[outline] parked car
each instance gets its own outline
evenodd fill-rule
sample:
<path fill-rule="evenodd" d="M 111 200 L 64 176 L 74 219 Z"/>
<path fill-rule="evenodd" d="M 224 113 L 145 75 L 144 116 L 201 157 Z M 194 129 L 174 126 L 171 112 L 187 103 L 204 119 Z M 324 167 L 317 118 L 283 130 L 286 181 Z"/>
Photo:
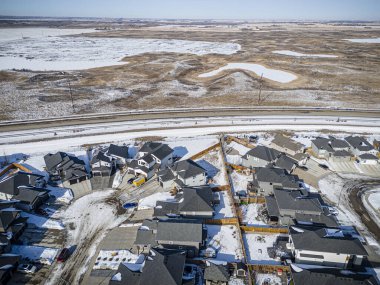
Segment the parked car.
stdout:
<path fill-rule="evenodd" d="M 128 184 L 132 184 L 135 178 L 136 177 L 134 177 L 130 178 L 127 182 Z"/>
<path fill-rule="evenodd" d="M 132 203 L 127 203 L 123 205 L 123 208 L 127 209 L 136 207 L 138 204 L 139 203 L 130 202 Z"/>
<path fill-rule="evenodd" d="M 66 261 L 68 258 L 70 254 L 69 249 L 67 248 L 63 248 L 57 258 L 57 262 L 61 263 Z"/>
<path fill-rule="evenodd" d="M 324 164 L 318 164 L 319 167 L 325 169 L 326 170 L 330 168 L 326 165 Z"/>
<path fill-rule="evenodd" d="M 19 267 L 18 265 L 17 271 L 22 273 L 31 274 L 35 273 L 37 271 L 37 267 L 31 264 L 19 264 Z"/>

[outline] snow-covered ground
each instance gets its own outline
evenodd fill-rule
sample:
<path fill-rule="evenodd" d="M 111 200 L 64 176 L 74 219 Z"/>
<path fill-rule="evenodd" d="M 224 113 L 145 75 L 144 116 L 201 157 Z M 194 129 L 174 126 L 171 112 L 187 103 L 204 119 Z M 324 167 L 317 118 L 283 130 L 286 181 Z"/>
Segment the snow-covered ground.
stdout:
<path fill-rule="evenodd" d="M 138 255 L 132 253 L 128 250 L 100 250 L 94 266 L 93 269 L 104 269 L 117 270 L 121 262 L 133 263 L 137 261 L 139 257 Z"/>
<path fill-rule="evenodd" d="M 244 223 L 249 226 L 254 226 L 252 225 L 259 226 L 267 226 L 267 224 L 259 218 L 258 214 L 260 210 L 262 210 L 265 206 L 264 204 L 250 203 L 252 204 L 245 205 L 241 205 L 240 208 L 243 218 L 243 223 Z"/>
<path fill-rule="evenodd" d="M 200 159 L 199 159 L 195 162 L 197 163 L 201 166 L 207 171 L 207 175 L 214 181 L 213 184 L 218 185 L 225 185 L 229 183 L 226 179 L 225 174 L 225 167 L 221 156 L 222 154 L 220 150 L 215 150 L 210 152 L 205 155 Z"/>
<path fill-rule="evenodd" d="M 219 194 L 220 200 L 220 204 L 215 207 L 215 214 L 214 219 L 216 219 L 229 218 L 234 217 L 233 208 L 231 207 L 234 207 L 229 195 L 228 194 L 226 191 L 220 191 Z"/>
<path fill-rule="evenodd" d="M 233 187 L 233 192 L 235 193 L 239 193 L 244 192 L 242 193 L 247 193 L 247 186 L 248 182 L 253 180 L 253 176 L 251 175 L 246 175 L 242 173 L 238 173 L 237 171 L 233 171 L 230 176 L 232 181 Z"/>
<path fill-rule="evenodd" d="M 339 57 L 335 55 L 319 54 L 306 54 L 293 51 L 287 50 L 275 50 L 277 51 L 272 51 L 272 53 L 283 55 L 298 57 L 310 57 L 327 58 L 335 58 Z"/>
<path fill-rule="evenodd" d="M 198 77 L 205 78 L 214 76 L 223 71 L 226 70 L 242 69 L 254 72 L 256 75 L 261 76 L 261 75 L 265 78 L 282 83 L 288 83 L 297 79 L 297 76 L 289 72 L 273 69 L 268 68 L 259 64 L 247 63 L 228 63 L 228 64 L 215 70 L 205 73 L 200 74 Z"/>
<path fill-rule="evenodd" d="M 172 202 L 176 201 L 170 192 L 159 192 L 146 197 L 140 200 L 138 204 L 138 208 L 139 210 L 153 208 L 156 206 L 157 201 L 172 201 Z"/>
<path fill-rule="evenodd" d="M 168 144 L 174 151 L 174 156 L 182 157 L 182 159 L 186 159 L 215 144 L 219 141 L 215 136 L 202 136 L 200 137 L 174 137 L 166 138 L 164 142 Z"/>
<path fill-rule="evenodd" d="M 51 265 L 53 262 L 59 251 L 59 249 L 50 248 L 38 246 L 13 245 L 12 246 L 11 253 L 21 255 L 23 259 L 27 259 L 31 261 L 39 262 L 44 264 Z"/>
<path fill-rule="evenodd" d="M 73 194 L 71 189 L 67 188 L 57 187 L 49 186 L 46 188 L 50 191 L 49 194 L 50 195 L 55 197 L 57 202 L 61 202 L 67 204 L 69 204 L 74 198 Z"/>
<path fill-rule="evenodd" d="M 230 142 L 227 146 L 227 148 L 231 147 L 232 148 L 237 151 L 238 151 L 241 156 L 245 155 L 250 149 L 251 148 L 246 147 L 241 144 L 238 143 L 234 141 Z"/>
<path fill-rule="evenodd" d="M 367 210 L 371 215 L 379 226 L 380 226 L 380 188 L 378 188 L 366 193 L 366 195 L 363 195 L 362 199 L 363 203 Z"/>
<path fill-rule="evenodd" d="M 207 235 L 208 239 L 207 246 L 214 249 L 217 254 L 216 259 L 229 262 L 240 261 L 243 259 L 242 245 L 240 244 L 238 230 L 236 226 L 230 225 L 219 226 L 215 225 L 207 225 L 207 229 L 208 231 Z"/>
<path fill-rule="evenodd" d="M 127 62 L 119 62 L 125 57 L 154 52 L 155 53 L 169 52 L 180 53 L 188 53 L 197 55 L 214 54 L 232 54 L 240 50 L 240 45 L 235 43 L 212 42 L 164 39 L 109 38 L 105 37 L 71 36 L 59 36 L 61 32 L 57 29 L 51 33 L 37 28 L 32 33 L 37 34 L 42 33 L 37 37 L 28 37 L 27 32 L 23 29 L 5 29 L 0 34 L 9 34 L 5 40 L 0 41 L 0 63 L 1 69 L 11 69 L 50 70 L 72 70 L 93 68 L 112 65 L 124 64 Z M 71 32 L 62 30 L 62 33 L 67 35 Z"/>
<path fill-rule="evenodd" d="M 348 39 L 344 39 L 347 41 L 357 43 L 380 43 L 380 37 L 378 38 L 368 38 Z"/>
<path fill-rule="evenodd" d="M 50 218 L 48 218 L 24 212 L 23 213 L 22 211 L 21 216 L 24 217 L 28 218 L 27 223 L 30 223 L 35 225 L 36 227 L 48 229 L 53 229 L 62 230 L 65 228 L 64 227 L 61 221 Z"/>
<path fill-rule="evenodd" d="M 255 276 L 255 284 L 258 285 L 282 285 L 282 283 L 281 278 L 274 274 L 269 274 L 257 273 Z"/>
<path fill-rule="evenodd" d="M 248 262 L 254 264 L 273 264 L 271 265 L 282 264 L 279 258 L 274 259 L 269 257 L 267 249 L 272 247 L 276 241 L 277 237 L 282 236 L 287 236 L 282 234 L 264 234 L 244 233 L 243 238 L 247 254 Z"/>

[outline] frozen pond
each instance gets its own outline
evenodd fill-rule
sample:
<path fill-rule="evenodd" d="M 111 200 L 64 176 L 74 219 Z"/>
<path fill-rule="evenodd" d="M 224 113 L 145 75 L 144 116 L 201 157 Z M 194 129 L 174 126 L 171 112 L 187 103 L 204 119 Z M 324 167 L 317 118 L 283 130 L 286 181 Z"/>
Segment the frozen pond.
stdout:
<path fill-rule="evenodd" d="M 13 69 L 48 70 L 75 70 L 122 64 L 127 63 L 119 61 L 126 56 L 132 56 L 145 53 L 159 53 L 163 52 L 182 53 L 186 53 L 198 55 L 204 55 L 213 53 L 229 55 L 237 52 L 240 48 L 240 44 L 230 43 L 178 40 L 144 39 L 126 38 L 86 37 L 70 36 L 70 31 L 55 29 L 51 31 L 48 29 L 0 29 L 0 35 L 8 35 L 0 41 L 0 70 Z M 73 33 L 91 32 L 93 30 L 78 30 Z"/>
<path fill-rule="evenodd" d="M 291 73 L 280 70 L 273 69 L 267 68 L 263 66 L 258 64 L 246 63 L 228 63 L 228 64 L 218 69 L 205 73 L 199 75 L 199 77 L 205 78 L 206 77 L 211 77 L 216 75 L 225 70 L 238 69 L 242 69 L 254 72 L 256 74 L 259 76 L 263 75 L 263 77 L 268 79 L 282 83 L 288 83 L 298 78 L 297 76 Z"/>
<path fill-rule="evenodd" d="M 292 51 L 288 50 L 275 50 L 277 51 L 272 51 L 272 53 L 283 55 L 298 57 L 311 57 L 328 58 L 335 58 L 339 57 L 335 55 L 319 54 L 306 54 Z"/>
<path fill-rule="evenodd" d="M 346 39 L 344 40 L 352 42 L 357 43 L 380 43 L 380 38 L 362 38 L 360 39 Z"/>

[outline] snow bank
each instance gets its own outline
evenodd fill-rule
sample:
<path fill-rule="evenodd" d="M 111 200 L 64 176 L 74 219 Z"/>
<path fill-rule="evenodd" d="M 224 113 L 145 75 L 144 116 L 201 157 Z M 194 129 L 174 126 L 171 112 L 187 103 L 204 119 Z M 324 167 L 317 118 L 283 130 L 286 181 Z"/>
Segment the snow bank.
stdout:
<path fill-rule="evenodd" d="M 13 245 L 12 246 L 11 253 L 15 254 L 20 255 L 25 259 L 37 262 L 40 262 L 44 264 L 51 265 L 53 262 L 59 251 L 59 249 L 55 249 L 51 248 L 36 246 L 35 246 Z"/>
<path fill-rule="evenodd" d="M 59 187 L 48 186 L 47 188 L 50 192 L 49 191 L 49 195 L 54 196 L 56 199 L 56 201 L 61 202 L 67 204 L 69 204 L 74 198 L 73 194 L 71 189 Z"/>
<path fill-rule="evenodd" d="M 138 208 L 139 210 L 153 208 L 156 206 L 157 201 L 172 201 L 172 202 L 176 201 L 170 192 L 161 192 L 150 195 L 144 198 L 139 201 Z"/>
<path fill-rule="evenodd" d="M 380 43 L 380 38 L 363 38 L 359 39 L 343 39 L 346 41 L 357 43 Z"/>
<path fill-rule="evenodd" d="M 378 189 L 371 190 L 369 193 L 365 193 L 368 195 L 363 195 L 362 198 L 363 203 L 365 207 L 375 221 L 380 227 L 380 188 L 376 188 Z"/>
<path fill-rule="evenodd" d="M 275 50 L 277 51 L 272 51 L 272 53 L 283 55 L 298 57 L 310 57 L 327 58 L 335 58 L 339 57 L 335 55 L 319 54 L 306 54 L 292 51 L 288 50 Z"/>
<path fill-rule="evenodd" d="M 30 223 L 35 225 L 36 227 L 48 229 L 52 229 L 63 230 L 64 228 L 63 224 L 60 221 L 49 218 L 44 217 L 31 214 L 29 213 L 23 212 L 22 211 L 21 216 L 24 217 L 28 218 L 27 223 Z"/>
<path fill-rule="evenodd" d="M 228 63 L 228 64 L 218 69 L 205 73 L 199 75 L 198 77 L 204 78 L 207 77 L 212 77 L 225 70 L 238 69 L 243 69 L 254 72 L 259 76 L 263 75 L 264 78 L 282 83 L 288 83 L 297 79 L 297 76 L 291 73 L 280 70 L 273 69 L 267 68 L 263 66 L 258 64 L 246 63 Z"/>

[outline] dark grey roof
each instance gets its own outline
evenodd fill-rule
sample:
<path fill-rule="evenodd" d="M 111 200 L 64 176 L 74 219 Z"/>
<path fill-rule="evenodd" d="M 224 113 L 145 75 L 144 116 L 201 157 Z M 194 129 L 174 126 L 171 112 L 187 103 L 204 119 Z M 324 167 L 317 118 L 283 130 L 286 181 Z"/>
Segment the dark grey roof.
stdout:
<path fill-rule="evenodd" d="M 259 145 L 254 148 L 248 151 L 243 157 L 243 158 L 247 158 L 247 155 L 251 155 L 250 156 L 259 158 L 266 161 L 271 162 L 275 161 L 280 154 L 280 152 L 274 149 L 264 146 Z"/>
<path fill-rule="evenodd" d="M 128 167 L 133 169 L 136 170 L 138 169 L 146 173 L 149 173 L 150 171 L 151 170 L 146 167 L 141 165 L 139 165 L 137 160 L 132 160 L 128 166 Z"/>
<path fill-rule="evenodd" d="M 159 148 L 160 146 L 161 148 L 162 143 L 156 142 L 147 142 L 140 148 L 139 152 L 150 153 Z"/>
<path fill-rule="evenodd" d="M 70 180 L 77 179 L 87 176 L 88 174 L 85 170 L 81 169 L 73 168 L 69 168 L 65 173 L 64 181 Z"/>
<path fill-rule="evenodd" d="M 109 163 L 113 162 L 112 161 L 112 159 L 110 157 L 106 156 L 104 152 L 100 151 L 99 151 L 95 153 L 91 160 L 91 164 L 97 163 L 97 162 L 101 161 Z"/>
<path fill-rule="evenodd" d="M 44 159 L 47 170 L 50 171 L 54 170 L 57 165 L 60 164 L 67 155 L 66 153 L 62 152 L 58 152 L 54 154 L 52 154 L 50 153 L 44 156 Z"/>
<path fill-rule="evenodd" d="M 323 213 L 317 214 L 311 214 L 301 213 L 297 212 L 295 215 L 295 219 L 297 223 L 311 223 L 323 226 L 330 227 L 338 227 L 339 225 L 334 215 L 332 215 L 324 211 Z"/>
<path fill-rule="evenodd" d="M 170 181 L 175 179 L 175 177 L 171 169 L 166 169 L 162 170 L 158 172 L 157 171 L 157 176 L 161 178 L 159 179 L 164 182 Z"/>
<path fill-rule="evenodd" d="M 49 190 L 45 189 L 38 188 L 32 187 L 20 187 L 19 189 L 19 193 L 13 197 L 15 199 L 20 201 L 21 202 L 29 204 L 34 202 L 34 201 L 40 197 L 47 197 Z"/>
<path fill-rule="evenodd" d="M 139 229 L 137 232 L 136 238 L 134 244 L 137 245 L 149 245 L 153 246 L 157 244 L 156 241 L 156 234 L 152 231 L 154 230 Z"/>
<path fill-rule="evenodd" d="M 378 160 L 379 158 L 372 154 L 368 153 L 363 153 L 365 154 L 361 154 L 360 157 L 359 155 L 360 159 L 371 160 Z"/>
<path fill-rule="evenodd" d="M 290 172 L 297 163 L 296 161 L 289 157 L 285 155 L 281 155 L 276 161 L 275 164 L 277 167 L 282 168 Z"/>
<path fill-rule="evenodd" d="M 154 159 L 151 154 L 147 154 L 145 155 L 138 160 L 142 160 L 148 163 L 149 164 L 154 161 Z"/>
<path fill-rule="evenodd" d="M 345 254 L 349 254 L 362 255 L 366 256 L 368 255 L 365 249 L 359 239 L 343 234 L 339 228 L 326 228 L 322 227 L 312 226 L 296 225 L 298 226 L 290 226 L 289 231 L 296 249 L 323 252 L 328 252 Z"/>
<path fill-rule="evenodd" d="M 17 217 L 20 212 L 21 211 L 14 208 L 9 208 L 7 209 L 0 210 L 0 229 L 3 229 L 3 231 L 6 231 L 7 229 Z"/>
<path fill-rule="evenodd" d="M 177 175 L 184 179 L 198 175 L 204 173 L 206 174 L 206 170 L 198 164 L 192 160 L 190 159 L 186 159 L 188 160 L 184 160 L 176 162 L 171 168 Z"/>
<path fill-rule="evenodd" d="M 280 215 L 277 203 L 275 197 L 271 195 L 272 196 L 265 196 L 266 205 L 268 213 L 269 216 L 274 217 L 279 217 Z"/>
<path fill-rule="evenodd" d="M 223 265 L 217 265 L 212 263 L 211 262 L 209 267 L 208 265 L 205 269 L 204 274 L 204 279 L 207 280 L 217 282 L 219 281 L 224 282 L 228 282 L 230 278 L 230 275 L 227 266 Z"/>
<path fill-rule="evenodd" d="M 207 186 L 203 187 L 191 188 L 183 188 L 183 199 L 180 203 L 179 210 L 189 212 L 204 212 L 213 211 L 212 203 L 213 199 L 213 194 L 211 188 Z"/>
<path fill-rule="evenodd" d="M 369 151 L 374 149 L 374 148 L 364 137 L 358 136 L 350 136 L 345 138 L 345 140 L 354 148 L 359 150 L 360 151 Z"/>
<path fill-rule="evenodd" d="M 255 168 L 255 178 L 260 182 L 269 182 L 273 183 L 278 184 L 285 188 L 296 188 L 294 189 L 300 188 L 299 185 L 299 181 L 297 176 L 288 174 L 287 173 L 284 169 L 268 167 L 270 168 Z"/>
<path fill-rule="evenodd" d="M 152 152 L 151 154 L 157 158 L 161 160 L 165 158 L 169 155 L 175 151 L 168 146 L 169 145 L 163 144 L 162 143 L 161 147 L 160 147 Z"/>
<path fill-rule="evenodd" d="M 330 144 L 333 149 L 335 149 L 348 148 L 349 146 L 349 145 L 345 140 L 337 139 L 334 137 L 330 136 Z"/>
<path fill-rule="evenodd" d="M 179 242 L 197 242 L 202 243 L 203 239 L 203 227 L 202 223 L 196 220 L 178 219 L 172 219 L 168 220 L 160 221 L 157 226 L 157 233 L 156 240 Z"/>
<path fill-rule="evenodd" d="M 298 265 L 301 266 L 295 270 L 291 267 L 291 272 L 294 284 L 295 285 L 356 285 L 374 285 L 379 284 L 372 275 L 360 273 L 356 273 L 356 272 L 329 267 L 314 267 L 302 268 L 301 269 L 302 265 Z M 294 265 L 298 267 L 297 264 Z"/>
<path fill-rule="evenodd" d="M 323 138 L 319 137 L 311 141 L 317 148 L 321 150 L 325 150 L 329 152 L 334 152 L 333 148 L 330 145 L 330 140 L 326 138 Z"/>
<path fill-rule="evenodd" d="M 350 157 L 352 156 L 351 153 L 345 150 L 341 150 L 339 151 L 335 151 L 333 154 L 333 156 L 338 157 Z"/>
<path fill-rule="evenodd" d="M 283 148 L 285 148 L 293 151 L 296 152 L 302 151 L 304 147 L 304 145 L 291 139 L 291 138 L 285 136 L 281 134 L 277 134 L 272 141 L 272 143 L 277 145 Z"/>
<path fill-rule="evenodd" d="M 157 201 L 156 206 L 154 209 L 154 211 L 153 215 L 156 217 L 162 217 L 171 214 L 179 214 L 179 209 L 180 203 L 179 205 L 178 201 L 173 202 L 165 201 Z"/>
<path fill-rule="evenodd" d="M 18 188 L 21 186 L 35 186 L 37 180 L 41 178 L 43 178 L 43 176 L 38 174 L 28 173 L 22 171 L 18 171 L 12 175 L 7 177 L 0 181 L 0 192 L 12 195 L 17 195 L 18 193 Z"/>
<path fill-rule="evenodd" d="M 276 199 L 277 204 L 280 211 L 284 210 L 305 211 L 319 213 L 323 212 L 321 205 L 318 199 L 314 198 L 309 198 L 304 196 L 301 191 L 294 191 L 274 189 L 274 195 Z"/>
<path fill-rule="evenodd" d="M 128 146 L 119 146 L 114 144 L 110 144 L 109 149 L 108 147 L 107 153 L 110 155 L 119 157 L 124 158 L 128 158 Z"/>
<path fill-rule="evenodd" d="M 20 255 L 12 254 L 6 253 L 8 254 L 1 254 L 0 257 L 0 267 L 2 267 L 6 265 L 10 265 L 14 266 L 18 264 L 21 258 L 21 256 Z"/>

